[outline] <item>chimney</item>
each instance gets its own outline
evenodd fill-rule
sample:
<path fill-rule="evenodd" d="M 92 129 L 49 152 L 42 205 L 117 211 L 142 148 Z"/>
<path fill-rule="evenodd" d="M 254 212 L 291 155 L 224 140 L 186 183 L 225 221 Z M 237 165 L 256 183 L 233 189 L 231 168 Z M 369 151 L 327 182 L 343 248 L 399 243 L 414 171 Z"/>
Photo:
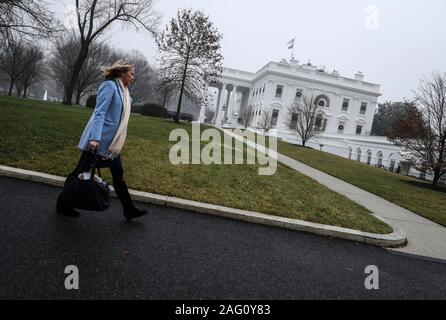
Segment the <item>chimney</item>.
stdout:
<path fill-rule="evenodd" d="M 358 71 L 355 75 L 355 80 L 363 81 L 364 77 L 363 73 L 360 71 Z"/>

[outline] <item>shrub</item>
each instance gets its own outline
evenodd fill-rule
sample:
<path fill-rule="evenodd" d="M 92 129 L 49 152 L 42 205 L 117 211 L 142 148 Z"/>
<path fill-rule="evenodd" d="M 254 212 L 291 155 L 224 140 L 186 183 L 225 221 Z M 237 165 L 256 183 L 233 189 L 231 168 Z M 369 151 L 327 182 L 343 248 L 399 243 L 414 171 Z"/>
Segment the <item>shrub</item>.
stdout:
<path fill-rule="evenodd" d="M 144 105 L 141 108 L 141 115 L 148 116 L 158 117 L 163 118 L 168 118 L 167 109 L 160 105 L 153 103 L 149 103 Z"/>
<path fill-rule="evenodd" d="M 141 105 L 132 105 L 131 108 L 131 113 L 143 114 L 142 113 L 143 106 Z"/>
<path fill-rule="evenodd" d="M 96 105 L 96 97 L 98 96 L 94 95 L 90 95 L 87 100 L 86 102 L 86 106 L 87 108 L 91 108 L 94 109 Z"/>

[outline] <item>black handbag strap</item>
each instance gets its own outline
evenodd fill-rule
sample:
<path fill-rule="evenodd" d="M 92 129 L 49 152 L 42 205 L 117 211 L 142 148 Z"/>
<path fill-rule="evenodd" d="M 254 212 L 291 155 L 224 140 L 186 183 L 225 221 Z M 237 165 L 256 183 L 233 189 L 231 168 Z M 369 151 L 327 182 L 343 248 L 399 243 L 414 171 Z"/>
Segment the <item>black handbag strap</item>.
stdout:
<path fill-rule="evenodd" d="M 93 160 L 90 172 L 90 180 L 94 179 L 95 172 L 97 169 L 99 177 L 103 178 L 102 177 L 100 170 L 101 169 L 97 167 L 98 158 L 97 149 L 97 147 L 94 152 L 94 160 Z"/>

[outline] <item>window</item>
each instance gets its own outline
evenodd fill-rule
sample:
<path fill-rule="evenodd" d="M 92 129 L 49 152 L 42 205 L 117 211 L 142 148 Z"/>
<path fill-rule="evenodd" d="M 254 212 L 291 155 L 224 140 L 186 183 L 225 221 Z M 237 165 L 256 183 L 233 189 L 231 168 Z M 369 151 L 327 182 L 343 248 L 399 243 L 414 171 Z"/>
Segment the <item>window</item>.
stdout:
<path fill-rule="evenodd" d="M 383 154 L 381 152 L 379 153 L 378 154 L 378 160 L 377 165 L 380 169 L 382 166 Z"/>
<path fill-rule="evenodd" d="M 273 126 L 273 127 L 277 125 L 278 116 L 279 114 L 279 110 L 275 109 L 273 109 L 271 121 L 271 126 Z"/>
<path fill-rule="evenodd" d="M 262 92 L 264 93 L 265 91 L 265 86 L 264 84 Z"/>
<path fill-rule="evenodd" d="M 366 113 L 367 107 L 367 103 L 363 103 L 361 104 L 360 113 L 361 115 L 365 115 Z"/>
<path fill-rule="evenodd" d="M 323 95 L 320 95 L 315 98 L 317 99 L 314 99 L 314 104 L 318 106 L 319 107 L 324 107 L 329 108 L 329 100 L 327 96 Z"/>
<path fill-rule="evenodd" d="M 322 127 L 321 131 L 324 132 L 325 132 L 327 124 L 327 119 L 323 119 L 322 126 Z"/>
<path fill-rule="evenodd" d="M 295 96 L 296 100 L 300 100 L 302 96 L 302 90 L 298 89 L 296 92 L 296 98 Z"/>
<path fill-rule="evenodd" d="M 391 160 L 389 168 L 390 171 L 394 171 L 395 167 L 395 160 Z"/>
<path fill-rule="evenodd" d="M 349 101 L 349 99 L 344 99 L 343 102 L 342 107 L 342 111 L 348 111 Z"/>
<path fill-rule="evenodd" d="M 369 150 L 367 153 L 367 164 L 370 165 L 371 163 L 372 154 Z"/>
<path fill-rule="evenodd" d="M 291 117 L 290 128 L 291 129 L 295 129 L 297 128 L 298 114 L 296 113 L 292 113 Z"/>
<path fill-rule="evenodd" d="M 356 130 L 356 135 L 361 135 L 363 126 L 361 125 L 357 125 Z"/>
<path fill-rule="evenodd" d="M 342 133 L 344 132 L 345 122 L 339 122 L 338 129 L 338 133 Z"/>
<path fill-rule="evenodd" d="M 349 147 L 349 159 L 352 159 L 352 153 L 353 151 L 351 147 Z"/>
<path fill-rule="evenodd" d="M 315 123 L 315 127 L 318 129 L 320 129 L 322 125 L 323 118 L 321 114 L 319 114 L 316 116 Z"/>
<path fill-rule="evenodd" d="M 357 151 L 357 155 L 356 159 L 359 163 L 361 161 L 361 157 L 362 153 L 360 148 L 358 148 Z"/>
<path fill-rule="evenodd" d="M 283 86 L 281 85 L 277 85 L 275 97 L 280 99 L 282 96 L 283 90 Z"/>
<path fill-rule="evenodd" d="M 315 123 L 315 127 L 322 132 L 324 132 L 326 129 L 327 123 L 327 119 L 324 119 L 320 113 L 319 115 L 317 115 Z"/>

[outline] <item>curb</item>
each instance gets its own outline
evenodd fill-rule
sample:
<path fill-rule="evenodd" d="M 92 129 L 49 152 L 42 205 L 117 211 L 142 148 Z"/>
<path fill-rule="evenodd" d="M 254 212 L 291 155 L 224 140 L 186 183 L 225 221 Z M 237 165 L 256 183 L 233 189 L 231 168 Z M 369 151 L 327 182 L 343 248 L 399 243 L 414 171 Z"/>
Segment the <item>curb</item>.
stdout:
<path fill-rule="evenodd" d="M 379 216 L 374 215 L 374 217 L 384 222 L 393 228 L 393 233 L 389 234 L 374 234 L 346 228 L 326 225 L 295 219 L 287 218 L 227 207 L 178 198 L 139 191 L 129 190 L 134 200 L 146 203 L 160 205 L 182 209 L 204 214 L 213 215 L 248 222 L 300 231 L 325 236 L 371 244 L 383 247 L 398 247 L 406 244 L 407 240 L 405 232 L 397 226 Z M 4 176 L 14 178 L 48 184 L 54 186 L 62 187 L 66 179 L 63 177 L 0 165 L 0 176 Z M 112 195 L 116 196 L 111 186 Z"/>

